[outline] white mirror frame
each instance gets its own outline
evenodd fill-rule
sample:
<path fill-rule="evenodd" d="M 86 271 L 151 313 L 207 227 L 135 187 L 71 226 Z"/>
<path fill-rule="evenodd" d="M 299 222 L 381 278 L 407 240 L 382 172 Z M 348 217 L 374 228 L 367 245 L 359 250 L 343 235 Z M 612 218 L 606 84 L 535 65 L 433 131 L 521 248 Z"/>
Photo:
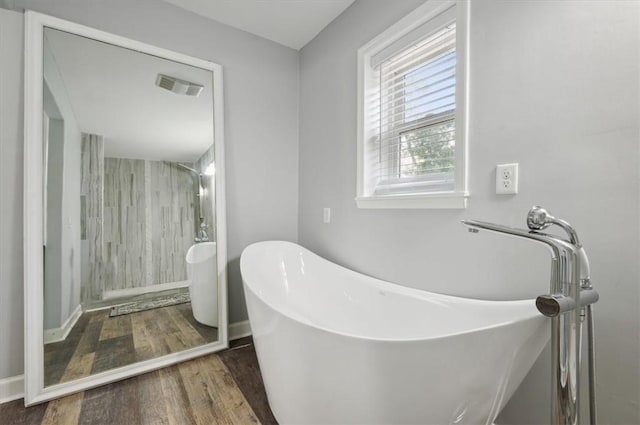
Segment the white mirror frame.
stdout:
<path fill-rule="evenodd" d="M 158 369 L 227 348 L 228 341 L 226 230 L 226 221 L 224 167 L 223 94 L 222 67 L 215 63 L 174 52 L 64 20 L 31 11 L 25 11 L 25 43 L 24 166 L 24 234 L 25 360 L 25 405 L 28 406 Z M 223 249 L 217 249 L 219 317 L 218 341 L 213 343 L 106 371 L 76 380 L 44 387 L 43 282 L 43 169 L 41 160 L 43 153 L 43 38 L 45 27 L 59 30 L 129 49 L 212 71 L 214 96 L 214 150 L 216 165 L 216 227 L 217 245 Z"/>

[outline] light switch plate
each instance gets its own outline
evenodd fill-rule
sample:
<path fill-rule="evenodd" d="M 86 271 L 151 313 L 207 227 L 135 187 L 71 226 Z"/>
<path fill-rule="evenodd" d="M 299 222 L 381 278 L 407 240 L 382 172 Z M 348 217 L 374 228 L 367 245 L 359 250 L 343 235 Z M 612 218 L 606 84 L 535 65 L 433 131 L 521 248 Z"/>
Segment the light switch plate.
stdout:
<path fill-rule="evenodd" d="M 326 223 L 330 223 L 331 219 L 331 209 L 325 207 L 323 210 L 323 221 L 326 225 Z"/>

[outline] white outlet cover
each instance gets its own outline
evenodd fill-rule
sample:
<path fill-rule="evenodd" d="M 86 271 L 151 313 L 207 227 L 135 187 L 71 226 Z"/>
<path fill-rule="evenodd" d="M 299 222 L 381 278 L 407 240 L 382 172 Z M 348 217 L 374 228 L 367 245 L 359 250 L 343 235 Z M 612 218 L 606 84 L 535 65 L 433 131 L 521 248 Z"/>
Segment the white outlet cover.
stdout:
<path fill-rule="evenodd" d="M 500 164 L 496 166 L 496 194 L 518 194 L 518 163 L 512 163 L 510 164 Z"/>

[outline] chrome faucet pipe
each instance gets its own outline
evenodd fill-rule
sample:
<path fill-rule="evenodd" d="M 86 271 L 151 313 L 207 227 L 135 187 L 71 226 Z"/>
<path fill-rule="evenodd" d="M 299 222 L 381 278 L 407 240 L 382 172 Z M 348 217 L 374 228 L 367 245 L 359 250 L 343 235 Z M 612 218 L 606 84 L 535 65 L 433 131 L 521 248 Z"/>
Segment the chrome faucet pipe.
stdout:
<path fill-rule="evenodd" d="M 567 234 L 571 243 L 579 249 L 578 254 L 580 265 L 580 282 L 582 287 L 586 289 L 591 288 L 590 277 L 590 268 L 588 258 L 575 230 L 567 221 L 553 217 L 545 208 L 538 206 L 533 206 L 527 214 L 527 224 L 529 229 L 533 231 L 543 230 L 552 225 L 556 225 L 563 229 Z"/>
<path fill-rule="evenodd" d="M 203 204 L 203 191 L 205 186 L 203 177 L 203 173 L 200 172 L 195 169 L 188 166 L 180 162 L 162 161 L 166 164 L 180 168 L 184 169 L 192 173 L 197 179 L 197 184 L 198 186 L 197 191 L 195 194 L 198 199 L 198 217 L 201 221 L 205 219 L 202 206 Z M 197 236 L 195 242 L 200 242 Z"/>
<path fill-rule="evenodd" d="M 578 250 L 574 245 L 567 241 L 556 236 L 534 231 L 529 231 L 522 229 L 481 221 L 473 220 L 462 220 L 463 224 L 468 227 L 470 231 L 475 233 L 479 230 L 485 230 L 510 236 L 524 238 L 538 242 L 546 246 L 550 251 L 552 259 L 550 290 L 552 294 L 566 294 L 567 289 L 573 276 L 568 275 L 569 271 L 565 266 L 569 261 L 578 255 Z"/>
<path fill-rule="evenodd" d="M 556 425 L 578 425 L 579 358 L 579 338 L 575 337 L 576 329 L 580 329 L 580 309 L 575 307 L 580 305 L 580 247 L 572 242 L 578 242 L 577 236 L 573 237 L 567 232 L 572 240 L 568 241 L 553 235 L 474 220 L 465 220 L 461 222 L 474 233 L 481 229 L 516 237 L 520 237 L 544 244 L 550 250 L 552 259 L 550 286 L 550 293 L 562 298 L 563 311 L 551 318 L 551 342 L 553 382 L 551 416 L 551 424 Z M 552 224 L 564 225 L 569 223 L 555 219 L 547 213 L 543 215 L 541 209 L 532 218 L 533 223 L 541 230 Z"/>
<path fill-rule="evenodd" d="M 587 331 L 588 347 L 588 360 L 589 382 L 589 403 L 590 425 L 597 425 L 596 391 L 595 358 L 595 326 L 593 314 L 593 306 L 589 304 L 586 308 Z"/>
<path fill-rule="evenodd" d="M 568 234 L 572 243 L 579 248 L 578 254 L 579 262 L 581 292 L 580 297 L 581 316 L 585 316 L 587 321 L 588 357 L 589 401 L 590 424 L 595 425 L 597 421 L 595 386 L 595 342 L 593 314 L 592 304 L 598 301 L 598 293 L 593 289 L 590 279 L 590 267 L 588 258 L 575 230 L 568 222 L 554 217 L 543 208 L 539 206 L 533 206 L 527 216 L 527 225 L 532 230 L 540 230 L 552 225 L 558 225 Z M 548 316 L 556 309 L 560 312 L 564 300 L 556 298 L 552 295 L 542 295 L 535 301 L 540 312 Z M 582 339 L 582 321 L 578 329 L 579 339 Z"/>
<path fill-rule="evenodd" d="M 462 220 L 461 223 L 470 228 L 469 230 L 473 232 L 476 230 L 486 230 L 507 235 L 529 239 L 539 242 L 548 246 L 554 252 L 559 249 L 563 249 L 571 251 L 575 251 L 576 248 L 570 242 L 553 235 L 548 234 L 535 231 L 530 231 L 498 224 L 475 220 Z"/>
<path fill-rule="evenodd" d="M 179 167 L 185 169 L 197 175 L 200 175 L 200 173 L 196 170 L 192 168 L 181 163 L 174 163 Z"/>
<path fill-rule="evenodd" d="M 528 213 L 527 218 L 527 224 L 529 228 L 534 231 L 543 230 L 552 225 L 556 225 L 562 228 L 569 236 L 571 243 L 577 247 L 582 248 L 576 231 L 567 221 L 553 217 L 545 208 L 538 206 L 533 206 Z"/>
<path fill-rule="evenodd" d="M 208 226 L 205 222 L 201 222 L 200 227 L 198 231 L 196 238 L 195 236 L 195 241 L 196 243 L 201 242 L 205 242 L 209 241 L 208 235 L 206 231 L 206 230 Z"/>

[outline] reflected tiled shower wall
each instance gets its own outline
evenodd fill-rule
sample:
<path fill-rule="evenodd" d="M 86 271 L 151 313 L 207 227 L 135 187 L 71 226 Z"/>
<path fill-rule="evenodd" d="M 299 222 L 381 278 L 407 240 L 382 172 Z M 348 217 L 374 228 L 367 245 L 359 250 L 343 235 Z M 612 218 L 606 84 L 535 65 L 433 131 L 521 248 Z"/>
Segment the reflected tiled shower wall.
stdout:
<path fill-rule="evenodd" d="M 104 145 L 102 136 L 92 135 L 83 132 L 81 142 L 81 177 L 80 204 L 81 210 L 80 214 L 81 224 L 81 302 L 88 300 L 102 299 L 102 257 L 103 237 L 102 233 L 103 201 L 104 153 Z"/>
<path fill-rule="evenodd" d="M 175 166 L 175 163 L 170 163 L 154 161 L 146 161 L 149 165 L 150 172 L 151 214 L 151 248 L 152 284 L 186 281 L 186 252 L 194 242 L 195 232 L 195 205 L 197 184 L 193 173 Z"/>
<path fill-rule="evenodd" d="M 204 176 L 202 177 L 203 189 L 201 204 L 204 221 L 207 226 L 206 230 L 210 241 L 215 241 L 215 213 L 214 209 L 215 205 L 215 176 L 207 176 L 203 174 L 210 164 L 214 162 L 214 147 L 212 144 L 195 163 L 195 169 Z"/>
<path fill-rule="evenodd" d="M 104 167 L 103 260 L 105 268 L 103 286 L 104 292 L 122 289 L 147 286 L 146 265 L 147 252 L 145 248 L 146 230 L 147 223 L 145 210 L 146 206 L 145 197 L 145 161 L 133 159 L 104 158 Z"/>
<path fill-rule="evenodd" d="M 185 253 L 193 243 L 195 234 L 196 200 L 197 181 L 194 174 L 169 162 L 121 158 L 102 158 L 103 146 L 101 136 L 83 135 L 83 151 L 81 204 L 83 265 L 82 302 L 88 304 L 102 299 L 112 291 L 120 291 L 161 284 L 187 281 Z"/>

